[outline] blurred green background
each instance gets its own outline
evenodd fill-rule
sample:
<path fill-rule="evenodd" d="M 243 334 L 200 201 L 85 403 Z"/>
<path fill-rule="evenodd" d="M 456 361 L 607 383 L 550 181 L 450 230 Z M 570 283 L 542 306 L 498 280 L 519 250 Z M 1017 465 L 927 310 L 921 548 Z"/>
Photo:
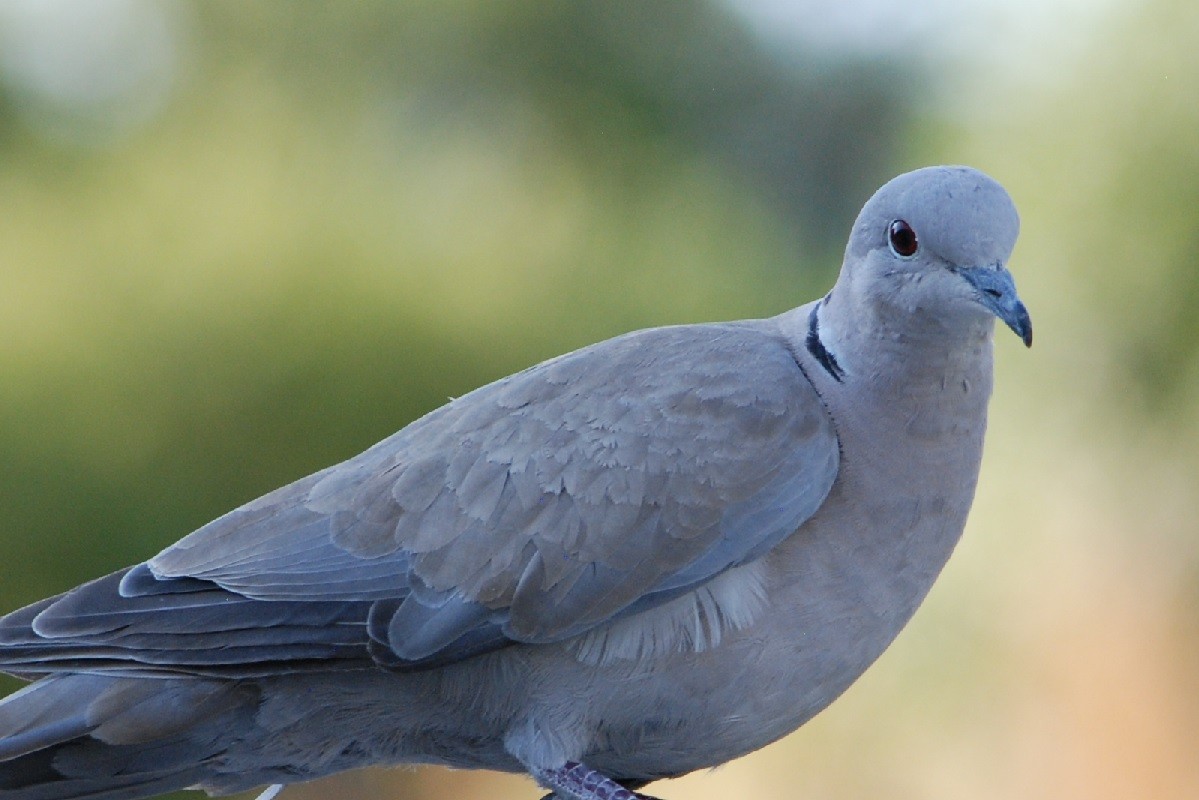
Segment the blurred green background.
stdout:
<path fill-rule="evenodd" d="M 670 798 L 1193 798 L 1199 795 L 1199 175 L 1199 5 L 1178 0 L 883 3 L 879 0 L 685 0 L 254 2 L 0 0 L 0 607 L 13 608 L 146 556 L 232 506 L 360 450 L 449 398 L 541 359 L 640 326 L 774 314 L 823 293 L 833 281 L 848 228 L 861 201 L 894 173 L 930 163 L 971 163 L 1001 180 L 1015 197 L 1025 224 L 1012 266 L 1037 328 L 1032 352 L 1001 331 L 990 437 L 979 496 L 964 542 L 914 624 L 848 695 L 796 735 L 720 770 L 650 787 Z M 364 772 L 285 791 L 284 798 L 537 798 L 536 787 L 521 778 L 428 769 Z"/>

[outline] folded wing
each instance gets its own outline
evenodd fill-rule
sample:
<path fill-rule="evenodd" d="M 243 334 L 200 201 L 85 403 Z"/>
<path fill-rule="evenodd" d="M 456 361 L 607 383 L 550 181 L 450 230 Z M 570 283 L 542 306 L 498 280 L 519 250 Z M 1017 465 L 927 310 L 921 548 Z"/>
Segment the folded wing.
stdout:
<path fill-rule="evenodd" d="M 769 551 L 816 511 L 832 484 L 839 464 L 836 434 L 820 400 L 782 341 L 765 322 L 660 328 L 629 334 L 541 364 L 452 401 L 353 459 L 270 493 L 208 524 L 145 563 L 0 619 L 0 667 L 19 674 L 89 666 L 130 671 L 167 669 L 225 674 L 379 664 L 403 670 L 445 663 L 509 644 L 556 642 L 661 604 Z"/>

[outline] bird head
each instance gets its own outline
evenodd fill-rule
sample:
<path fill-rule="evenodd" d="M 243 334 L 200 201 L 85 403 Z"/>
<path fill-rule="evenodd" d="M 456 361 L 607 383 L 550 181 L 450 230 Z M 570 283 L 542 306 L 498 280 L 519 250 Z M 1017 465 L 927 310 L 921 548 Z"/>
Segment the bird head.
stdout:
<path fill-rule="evenodd" d="M 852 228 L 842 273 L 832 294 L 847 293 L 860 323 L 876 320 L 889 329 L 910 333 L 990 329 L 990 319 L 999 318 L 1029 346 L 1032 342 L 1031 318 L 1018 295 L 1007 263 L 1019 232 L 1019 218 L 1009 194 L 995 181 L 972 167 L 941 166 L 921 169 L 898 176 L 880 188 L 864 206 Z"/>

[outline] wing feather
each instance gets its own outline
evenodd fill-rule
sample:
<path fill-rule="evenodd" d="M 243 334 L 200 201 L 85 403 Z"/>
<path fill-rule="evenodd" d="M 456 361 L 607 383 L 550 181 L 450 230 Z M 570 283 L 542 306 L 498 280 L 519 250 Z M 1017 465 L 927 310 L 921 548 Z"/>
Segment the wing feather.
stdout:
<path fill-rule="evenodd" d="M 15 637 L 0 653 L 0 663 L 28 672 L 38 653 L 59 664 L 135 664 L 213 672 L 258 669 L 272 659 L 297 665 L 371 657 L 388 667 L 413 668 L 448 662 L 512 642 L 554 642 L 659 605 L 769 551 L 815 512 L 831 487 L 839 464 L 834 424 L 771 321 L 653 329 L 628 335 L 549 361 L 456 399 L 351 460 L 285 486 L 210 523 L 141 565 L 0 621 L 0 639 Z"/>

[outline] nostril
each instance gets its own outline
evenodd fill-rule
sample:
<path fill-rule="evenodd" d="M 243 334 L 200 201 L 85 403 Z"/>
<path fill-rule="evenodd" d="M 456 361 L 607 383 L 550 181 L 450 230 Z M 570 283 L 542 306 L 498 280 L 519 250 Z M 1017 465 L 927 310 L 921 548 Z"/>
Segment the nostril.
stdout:
<path fill-rule="evenodd" d="M 997 299 L 1002 297 L 1002 292 L 995 289 L 989 288 L 984 289 L 984 293 L 992 297 Z"/>

